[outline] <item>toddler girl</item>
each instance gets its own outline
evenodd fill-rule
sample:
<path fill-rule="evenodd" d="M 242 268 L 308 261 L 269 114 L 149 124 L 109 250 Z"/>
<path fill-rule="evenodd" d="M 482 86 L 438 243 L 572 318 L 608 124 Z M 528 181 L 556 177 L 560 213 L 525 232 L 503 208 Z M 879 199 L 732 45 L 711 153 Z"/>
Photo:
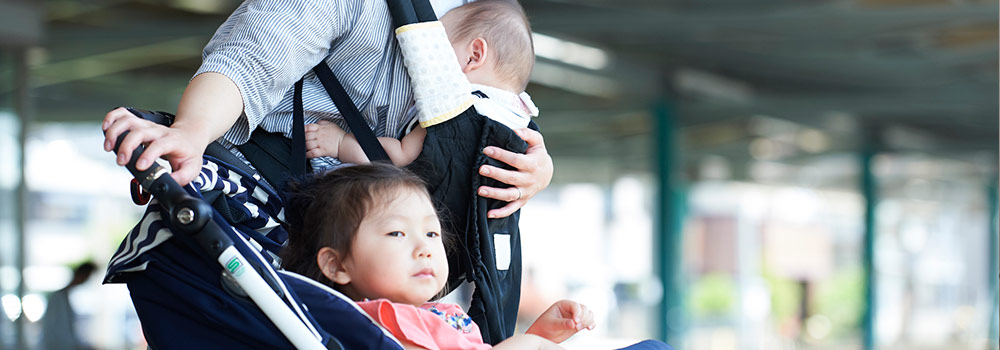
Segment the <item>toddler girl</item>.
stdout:
<path fill-rule="evenodd" d="M 341 168 L 291 187 L 288 204 L 289 244 L 282 252 L 285 268 L 324 283 L 348 296 L 409 349 L 490 349 L 483 341 L 477 326 L 457 305 L 431 302 L 444 287 L 449 274 L 445 247 L 448 242 L 423 181 L 409 172 L 391 165 L 375 163 Z M 535 321 L 525 334 L 516 335 L 496 345 L 496 349 L 562 349 L 558 344 L 582 329 L 593 329 L 593 313 L 581 304 L 566 300 L 554 304 Z"/>

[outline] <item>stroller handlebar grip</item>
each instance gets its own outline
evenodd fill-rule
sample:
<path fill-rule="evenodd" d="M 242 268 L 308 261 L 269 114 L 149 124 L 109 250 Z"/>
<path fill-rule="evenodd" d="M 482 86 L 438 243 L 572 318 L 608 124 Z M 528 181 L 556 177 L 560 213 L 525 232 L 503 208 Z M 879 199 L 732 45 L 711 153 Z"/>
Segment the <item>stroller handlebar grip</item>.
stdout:
<path fill-rule="evenodd" d="M 154 182 L 162 176 L 170 172 L 165 167 L 155 162 L 148 168 L 146 170 L 140 171 L 136 168 L 136 162 L 146 148 L 144 145 L 139 145 L 131 154 L 131 156 L 125 166 L 128 171 L 140 182 L 143 187 L 148 189 L 152 188 Z M 117 137 L 113 153 L 118 154 L 121 143 L 124 137 L 130 132 L 126 131 Z"/>
<path fill-rule="evenodd" d="M 211 216 L 211 209 L 205 204 L 192 197 L 170 176 L 167 168 L 154 161 L 145 171 L 136 169 L 136 162 L 147 147 L 140 145 L 133 150 L 125 167 L 140 183 L 143 189 L 151 194 L 160 201 L 162 205 L 171 212 L 170 220 L 186 231 L 198 233 Z M 129 131 L 125 131 L 117 138 L 114 151 L 117 155 L 121 142 Z"/>

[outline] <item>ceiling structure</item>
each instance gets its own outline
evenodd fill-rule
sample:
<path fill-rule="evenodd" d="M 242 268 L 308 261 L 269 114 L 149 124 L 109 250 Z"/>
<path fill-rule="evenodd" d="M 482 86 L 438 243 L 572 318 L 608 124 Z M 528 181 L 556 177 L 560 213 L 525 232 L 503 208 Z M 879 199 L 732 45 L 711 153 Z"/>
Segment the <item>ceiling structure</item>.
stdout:
<path fill-rule="evenodd" d="M 557 165 L 556 181 L 607 181 L 622 172 L 651 171 L 654 120 L 668 114 L 677 128 L 684 168 L 697 177 L 714 163 L 725 163 L 732 178 L 754 177 L 754 163 L 807 164 L 821 155 L 853 155 L 871 143 L 886 151 L 916 151 L 977 161 L 985 159 L 995 171 L 998 135 L 998 3 L 994 0 L 752 0 L 614 0 L 522 0 L 537 36 L 538 58 L 529 91 L 542 111 L 538 120 Z M 45 28 L 40 47 L 28 53 L 36 121 L 96 121 L 108 110 L 121 104 L 173 111 L 185 84 L 199 63 L 202 46 L 238 2 L 230 0 L 45 0 Z M 596 52 L 602 60 L 585 68 L 573 60 Z M 555 55 L 539 46 L 556 38 Z M 10 94 L 10 86 L 0 85 L 0 94 Z"/>

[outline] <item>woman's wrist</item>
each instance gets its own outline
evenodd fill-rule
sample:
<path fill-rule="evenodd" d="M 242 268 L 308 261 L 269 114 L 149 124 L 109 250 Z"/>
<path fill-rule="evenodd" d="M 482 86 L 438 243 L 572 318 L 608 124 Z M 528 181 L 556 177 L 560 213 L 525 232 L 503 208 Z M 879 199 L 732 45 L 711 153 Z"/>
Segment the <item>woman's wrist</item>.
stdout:
<path fill-rule="evenodd" d="M 217 136 L 207 127 L 196 122 L 188 122 L 188 120 L 192 120 L 192 118 L 188 118 L 182 119 L 178 118 L 170 127 L 176 131 L 180 132 L 184 135 L 184 139 L 199 147 L 199 149 L 204 149 L 212 142 L 216 140 L 219 136 Z"/>

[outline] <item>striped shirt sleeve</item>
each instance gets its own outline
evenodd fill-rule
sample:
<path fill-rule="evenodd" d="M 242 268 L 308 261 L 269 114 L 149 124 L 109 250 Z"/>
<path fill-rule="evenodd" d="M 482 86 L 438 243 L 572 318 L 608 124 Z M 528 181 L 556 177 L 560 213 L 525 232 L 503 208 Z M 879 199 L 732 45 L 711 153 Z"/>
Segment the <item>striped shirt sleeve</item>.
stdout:
<path fill-rule="evenodd" d="M 335 1 L 281 0 L 245 1 L 217 31 L 203 52 L 203 63 L 195 75 L 207 72 L 216 72 L 229 78 L 237 85 L 243 98 L 244 112 L 232 129 L 227 133 L 226 138 L 237 144 L 245 143 L 251 132 L 282 99 L 291 86 L 313 67 L 326 57 L 333 41 L 348 30 L 344 20 L 347 16 L 343 3 Z"/>

